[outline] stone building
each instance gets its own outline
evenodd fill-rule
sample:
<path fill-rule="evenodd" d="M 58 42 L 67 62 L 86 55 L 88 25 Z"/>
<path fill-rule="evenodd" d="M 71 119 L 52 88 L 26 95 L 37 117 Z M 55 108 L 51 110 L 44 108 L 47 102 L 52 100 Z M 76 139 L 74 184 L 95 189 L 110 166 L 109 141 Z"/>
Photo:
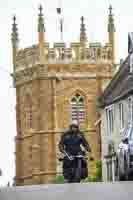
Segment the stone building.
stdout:
<path fill-rule="evenodd" d="M 118 71 L 113 78 L 99 99 L 99 104 L 101 116 L 101 133 L 102 153 L 101 151 L 103 166 L 102 164 L 103 180 L 106 181 L 115 181 L 115 153 L 118 149 L 121 140 L 125 134 L 126 132 L 130 130 L 130 126 L 133 122 L 133 47 L 129 47 L 130 50 L 128 55 L 126 59 L 122 62 Z M 110 152 L 111 150 L 111 146 L 112 148 L 112 152 Z"/>
<path fill-rule="evenodd" d="M 14 18 L 12 34 L 13 62 L 13 69 L 14 85 L 16 89 L 16 108 L 17 130 L 17 135 L 15 139 L 16 145 L 16 174 L 15 181 L 16 185 L 51 183 L 55 181 L 55 176 L 61 173 L 61 165 L 58 161 L 59 154 L 57 146 L 62 133 L 72 121 L 77 121 L 82 129 L 85 131 L 85 135 L 91 146 L 94 155 L 96 159 L 100 159 L 101 152 L 100 141 L 100 132 L 98 120 L 99 120 L 99 113 L 96 108 L 96 104 L 97 98 L 101 93 L 111 79 L 113 74 L 115 59 L 115 32 L 114 21 L 112 11 L 112 7 L 109 8 L 108 25 L 108 41 L 104 46 L 100 43 L 94 43 L 88 42 L 86 32 L 84 17 L 81 17 L 80 40 L 74 43 L 71 43 L 69 48 L 67 48 L 65 43 L 54 43 L 53 47 L 51 48 L 45 37 L 45 30 L 42 11 L 42 7 L 40 5 L 38 20 L 38 44 L 32 46 L 24 49 L 19 48 L 19 42 L 17 26 L 15 16 Z M 95 169 L 95 160 L 91 167 L 91 173 L 94 173 Z"/>

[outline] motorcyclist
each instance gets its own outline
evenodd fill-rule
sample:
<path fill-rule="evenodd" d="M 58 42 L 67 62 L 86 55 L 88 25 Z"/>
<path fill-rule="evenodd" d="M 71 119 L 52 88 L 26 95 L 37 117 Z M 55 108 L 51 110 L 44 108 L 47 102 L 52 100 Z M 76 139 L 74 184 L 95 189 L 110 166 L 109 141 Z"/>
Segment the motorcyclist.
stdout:
<path fill-rule="evenodd" d="M 71 157 L 75 155 L 81 154 L 85 154 L 85 153 L 82 148 L 83 147 L 86 151 L 91 152 L 91 149 L 88 143 L 85 138 L 83 133 L 79 130 L 79 126 L 76 124 L 74 123 L 69 126 L 69 130 L 64 133 L 61 137 L 61 139 L 59 143 L 59 148 L 60 152 L 64 153 L 66 151 L 70 158 Z M 64 157 L 63 168 L 63 173 L 64 177 L 66 180 L 70 180 L 72 176 L 72 169 L 74 164 L 73 161 L 69 160 L 67 156 Z M 82 168 L 83 166 L 83 177 L 81 178 L 85 178 L 89 175 L 88 174 L 87 164 L 85 160 L 84 161 Z M 82 144 L 82 147 L 81 146 Z"/>

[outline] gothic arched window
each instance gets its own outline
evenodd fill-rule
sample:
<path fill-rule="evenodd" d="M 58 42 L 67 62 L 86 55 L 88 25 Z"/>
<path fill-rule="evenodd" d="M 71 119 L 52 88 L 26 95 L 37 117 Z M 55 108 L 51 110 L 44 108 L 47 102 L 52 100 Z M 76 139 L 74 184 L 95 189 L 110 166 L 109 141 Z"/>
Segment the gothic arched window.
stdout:
<path fill-rule="evenodd" d="M 32 107 L 31 103 L 30 103 L 27 109 L 27 126 L 28 128 L 32 128 Z"/>
<path fill-rule="evenodd" d="M 85 120 L 85 104 L 84 97 L 82 96 L 78 93 L 76 93 L 76 95 L 72 97 L 71 102 L 71 121 L 73 122 L 77 122 L 79 124 L 84 122 Z"/>
<path fill-rule="evenodd" d="M 32 128 L 33 124 L 33 118 L 32 103 L 31 99 L 27 94 L 26 99 L 26 106 L 25 104 L 26 108 L 26 114 L 25 112 L 26 117 L 25 115 L 26 124 L 26 129 L 28 129 Z"/>

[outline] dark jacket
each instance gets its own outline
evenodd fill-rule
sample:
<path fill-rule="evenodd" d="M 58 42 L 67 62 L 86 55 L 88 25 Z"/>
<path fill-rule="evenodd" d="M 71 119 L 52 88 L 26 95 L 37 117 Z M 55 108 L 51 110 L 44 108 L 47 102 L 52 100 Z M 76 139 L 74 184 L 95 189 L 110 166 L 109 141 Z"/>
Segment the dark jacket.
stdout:
<path fill-rule="evenodd" d="M 63 154 L 64 150 L 71 155 L 75 155 L 79 153 L 80 152 L 82 152 L 81 145 L 86 149 L 84 150 L 91 152 L 90 146 L 89 145 L 84 136 L 82 132 L 78 131 L 77 133 L 73 133 L 70 131 L 68 131 L 64 133 L 61 137 L 61 139 L 59 144 L 59 148 L 60 152 L 62 152 Z"/>

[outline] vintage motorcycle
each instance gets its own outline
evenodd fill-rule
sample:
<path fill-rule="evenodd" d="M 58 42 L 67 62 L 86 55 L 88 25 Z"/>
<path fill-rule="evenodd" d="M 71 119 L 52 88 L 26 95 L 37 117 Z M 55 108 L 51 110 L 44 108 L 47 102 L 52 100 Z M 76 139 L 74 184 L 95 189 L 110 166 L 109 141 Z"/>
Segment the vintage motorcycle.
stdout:
<path fill-rule="evenodd" d="M 65 157 L 67 157 L 69 163 L 69 160 L 72 164 L 71 171 L 71 177 L 68 178 L 67 182 L 70 183 L 74 182 L 76 183 L 80 183 L 82 179 L 86 178 L 88 176 L 87 161 L 88 157 L 83 152 L 78 154 L 79 155 L 72 155 L 70 156 L 65 150 L 64 153 L 64 158 L 60 158 L 59 161 L 64 161 Z M 91 156 L 90 161 L 93 161 L 93 159 Z"/>

